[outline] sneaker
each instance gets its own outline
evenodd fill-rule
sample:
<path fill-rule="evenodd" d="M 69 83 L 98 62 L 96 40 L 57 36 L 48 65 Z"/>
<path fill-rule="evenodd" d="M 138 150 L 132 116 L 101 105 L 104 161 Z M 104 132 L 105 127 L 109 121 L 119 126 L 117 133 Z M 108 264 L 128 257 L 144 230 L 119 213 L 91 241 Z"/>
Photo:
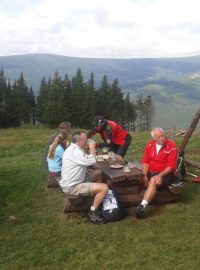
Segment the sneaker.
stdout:
<path fill-rule="evenodd" d="M 137 218 L 143 218 L 144 216 L 144 211 L 145 209 L 143 205 L 141 204 L 137 206 L 135 213 Z"/>
<path fill-rule="evenodd" d="M 90 221 L 91 222 L 95 224 L 103 224 L 104 223 L 104 219 L 101 218 L 97 212 L 98 211 L 90 211 L 88 214 L 88 218 Z"/>
<path fill-rule="evenodd" d="M 175 186 L 182 186 L 183 184 L 183 182 L 179 179 L 177 179 L 170 185 Z"/>

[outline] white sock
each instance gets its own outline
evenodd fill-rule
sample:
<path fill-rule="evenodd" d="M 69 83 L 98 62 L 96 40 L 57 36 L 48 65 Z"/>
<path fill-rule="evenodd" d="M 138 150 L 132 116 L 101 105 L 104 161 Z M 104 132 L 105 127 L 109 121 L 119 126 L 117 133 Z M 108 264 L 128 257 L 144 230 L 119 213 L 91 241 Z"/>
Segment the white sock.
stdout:
<path fill-rule="evenodd" d="M 148 202 L 147 201 L 143 199 L 141 203 L 144 207 L 145 208 L 148 204 Z"/>
<path fill-rule="evenodd" d="M 95 211 L 97 209 L 93 206 L 91 206 L 90 210 L 93 211 Z"/>

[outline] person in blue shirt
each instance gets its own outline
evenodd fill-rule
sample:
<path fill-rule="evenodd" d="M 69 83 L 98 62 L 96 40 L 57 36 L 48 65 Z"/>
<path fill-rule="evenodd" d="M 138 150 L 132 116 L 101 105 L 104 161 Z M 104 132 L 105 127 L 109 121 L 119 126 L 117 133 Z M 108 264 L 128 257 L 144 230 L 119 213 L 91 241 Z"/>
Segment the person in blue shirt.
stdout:
<path fill-rule="evenodd" d="M 48 166 L 47 157 L 51 143 L 52 145 L 55 139 L 58 135 L 60 133 L 64 135 L 65 136 L 65 140 L 67 141 L 69 136 L 70 136 L 71 132 L 71 123 L 69 122 L 61 122 L 58 127 L 57 132 L 52 135 L 49 139 L 45 146 L 45 148 L 43 156 L 41 165 L 43 169 L 47 170 L 48 172 Z M 63 148 L 67 149 L 66 148 L 66 145 L 64 141 L 63 143 Z"/>
<path fill-rule="evenodd" d="M 55 138 L 52 144 L 50 145 L 47 157 L 48 169 L 50 173 L 51 177 L 52 176 L 60 178 L 57 180 L 60 180 L 62 163 L 62 158 L 66 147 L 64 147 L 64 145 L 66 146 L 66 140 L 65 136 L 61 133 L 59 133 Z"/>

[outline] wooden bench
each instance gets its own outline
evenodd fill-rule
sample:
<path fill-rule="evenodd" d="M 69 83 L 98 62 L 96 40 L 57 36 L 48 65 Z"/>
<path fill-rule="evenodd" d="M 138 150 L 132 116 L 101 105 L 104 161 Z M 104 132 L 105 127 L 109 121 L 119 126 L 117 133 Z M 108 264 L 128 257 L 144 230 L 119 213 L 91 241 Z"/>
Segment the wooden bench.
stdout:
<path fill-rule="evenodd" d="M 57 188 L 61 186 L 59 186 L 59 182 L 61 178 L 61 177 L 52 176 L 49 174 L 47 178 L 47 188 Z"/>

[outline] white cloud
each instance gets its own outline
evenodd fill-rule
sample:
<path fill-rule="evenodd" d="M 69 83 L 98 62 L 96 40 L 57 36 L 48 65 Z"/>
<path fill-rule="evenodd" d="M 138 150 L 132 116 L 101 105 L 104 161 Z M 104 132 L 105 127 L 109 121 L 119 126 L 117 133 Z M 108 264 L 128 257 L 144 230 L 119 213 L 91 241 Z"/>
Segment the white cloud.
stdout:
<path fill-rule="evenodd" d="M 1 0 L 0 5 L 0 25 L 5 26 L 0 28 L 1 41 L 0 46 L 1 55 L 6 55 L 28 53 L 53 53 L 71 56 L 92 57 L 126 57 L 130 58 L 139 57 L 157 57 L 186 56 L 200 53 L 200 17 L 198 13 L 199 7 L 199 0 L 156 0 L 152 1 L 144 0 L 81 0 L 33 0 Z"/>

